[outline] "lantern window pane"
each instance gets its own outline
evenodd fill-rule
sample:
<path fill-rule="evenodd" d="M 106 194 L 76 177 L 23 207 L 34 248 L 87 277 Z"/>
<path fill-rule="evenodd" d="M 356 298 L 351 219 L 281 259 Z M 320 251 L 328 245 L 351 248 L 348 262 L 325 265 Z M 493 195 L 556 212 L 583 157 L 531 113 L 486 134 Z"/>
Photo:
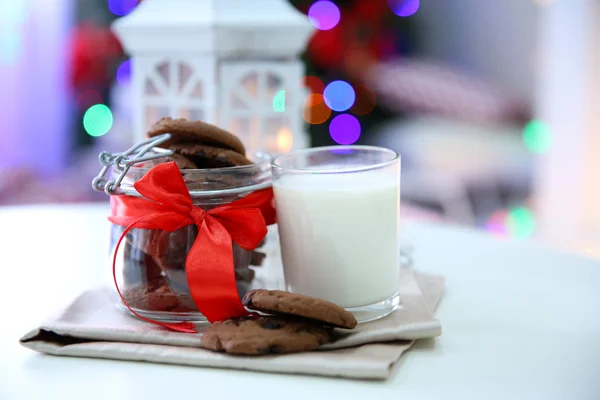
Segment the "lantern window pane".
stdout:
<path fill-rule="evenodd" d="M 194 86 L 190 94 L 190 97 L 196 99 L 201 99 L 203 96 L 203 86 L 201 81 L 197 81 L 194 85 Z"/>
<path fill-rule="evenodd" d="M 273 116 L 265 119 L 263 134 L 264 151 L 270 154 L 279 154 L 291 150 L 293 143 L 293 136 L 289 118 L 282 116 Z"/>
<path fill-rule="evenodd" d="M 261 149 L 260 142 L 259 117 L 235 117 L 230 120 L 229 129 L 239 137 L 241 141 L 245 144 L 249 154 L 251 154 Z"/>
<path fill-rule="evenodd" d="M 248 109 L 250 105 L 248 101 L 248 99 L 244 100 L 242 98 L 242 94 L 234 91 L 230 93 L 230 104 L 233 109 Z"/>
<path fill-rule="evenodd" d="M 159 77 L 160 77 L 167 87 L 170 86 L 170 70 L 171 66 L 170 63 L 165 61 L 157 65 L 156 69 L 158 73 Z"/>
<path fill-rule="evenodd" d="M 255 99 L 259 98 L 258 97 L 258 72 L 254 72 L 248 74 L 243 77 L 241 81 L 241 85 L 242 89 Z"/>
<path fill-rule="evenodd" d="M 178 61 L 178 83 L 179 93 L 183 92 L 186 85 L 192 76 L 193 74 L 193 69 L 186 63 L 180 61 L 179 63 Z"/>
<path fill-rule="evenodd" d="M 189 108 L 185 107 L 187 108 L 180 108 L 177 116 L 181 118 L 185 118 L 191 120 L 204 120 L 204 111 L 198 108 Z"/>
<path fill-rule="evenodd" d="M 169 107 L 165 106 L 145 106 L 146 124 L 146 129 L 148 129 L 157 121 L 161 118 L 170 116 Z"/>
<path fill-rule="evenodd" d="M 160 95 L 160 93 L 156 86 L 150 78 L 147 78 L 145 82 L 145 90 L 144 88 L 145 95 L 154 96 Z"/>
<path fill-rule="evenodd" d="M 268 71 L 266 80 L 267 84 L 267 90 L 269 95 L 272 96 L 280 90 L 283 89 L 283 79 L 278 75 L 274 73 Z"/>

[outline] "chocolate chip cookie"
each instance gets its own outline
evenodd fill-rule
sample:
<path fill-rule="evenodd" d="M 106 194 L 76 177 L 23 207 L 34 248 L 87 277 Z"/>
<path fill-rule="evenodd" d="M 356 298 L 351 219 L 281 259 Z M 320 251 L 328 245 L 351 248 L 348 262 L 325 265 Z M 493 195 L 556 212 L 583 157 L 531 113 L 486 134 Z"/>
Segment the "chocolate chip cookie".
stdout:
<path fill-rule="evenodd" d="M 200 144 L 184 143 L 177 143 L 169 146 L 169 148 L 179 155 L 183 156 L 188 159 L 199 168 L 219 168 L 249 165 L 253 163 L 244 156 L 244 155 L 232 150 Z"/>
<path fill-rule="evenodd" d="M 356 319 L 352 313 L 328 301 L 298 294 L 283 291 L 258 289 L 247 293 L 243 298 L 242 303 L 248 308 L 270 314 L 276 314 L 291 315 L 306 318 L 320 322 L 326 325 L 349 329 L 353 329 L 357 324 Z"/>
<path fill-rule="evenodd" d="M 201 144 L 233 150 L 241 155 L 245 155 L 245 147 L 238 137 L 216 126 L 200 121 L 191 121 L 183 119 L 162 118 L 151 127 L 147 134 L 148 137 L 153 137 L 167 133 L 171 134 L 172 138 L 160 146 L 168 149 L 172 145 L 178 143 L 190 143 Z"/>
<path fill-rule="evenodd" d="M 254 355 L 269 354 L 281 354 L 308 351 L 313 350 L 330 341 L 329 330 L 313 322 L 274 317 L 251 317 L 229 320 L 211 325 L 203 335 L 202 340 L 203 347 L 215 351 L 221 351 L 232 354 Z"/>
<path fill-rule="evenodd" d="M 147 162 L 143 164 L 143 167 L 148 168 L 152 168 L 160 164 L 168 162 L 175 162 L 177 166 L 180 170 L 189 169 L 197 169 L 196 164 L 189 159 L 183 156 L 177 154 L 173 154 L 168 156 L 163 157 L 153 160 Z"/>

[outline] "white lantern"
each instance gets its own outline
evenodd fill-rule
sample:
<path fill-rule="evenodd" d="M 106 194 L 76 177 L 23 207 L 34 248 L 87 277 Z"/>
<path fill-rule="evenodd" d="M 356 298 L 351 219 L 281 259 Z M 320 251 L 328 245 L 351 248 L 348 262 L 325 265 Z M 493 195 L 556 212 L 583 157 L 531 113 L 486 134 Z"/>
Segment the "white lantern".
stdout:
<path fill-rule="evenodd" d="M 250 153 L 257 151 L 279 153 L 307 146 L 307 138 L 303 128 L 301 109 L 305 90 L 301 83 L 304 71 L 299 56 L 312 29 L 308 19 L 285 0 L 144 0 L 131 14 L 116 21 L 113 27 L 132 59 L 134 102 L 134 140 L 141 140 L 149 126 L 161 117 L 200 119 L 232 131 L 239 135 Z"/>

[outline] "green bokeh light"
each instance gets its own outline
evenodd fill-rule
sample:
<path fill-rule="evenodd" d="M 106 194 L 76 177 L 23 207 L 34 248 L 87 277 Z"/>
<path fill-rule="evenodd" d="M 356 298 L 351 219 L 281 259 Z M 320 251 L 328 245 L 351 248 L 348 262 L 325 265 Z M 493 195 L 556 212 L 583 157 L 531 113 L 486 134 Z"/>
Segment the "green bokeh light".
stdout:
<path fill-rule="evenodd" d="M 102 136 L 108 132 L 111 128 L 113 123 L 113 116 L 111 111 L 105 104 L 97 104 L 90 107 L 85 113 L 83 119 L 84 130 L 91 136 L 96 137 Z"/>
<path fill-rule="evenodd" d="M 274 96 L 273 101 L 273 108 L 275 112 L 285 112 L 285 90 L 281 90 Z"/>
<path fill-rule="evenodd" d="M 536 224 L 535 217 L 531 211 L 524 207 L 518 207 L 518 208 L 511 209 L 506 218 L 506 227 L 511 236 L 513 237 L 522 239 L 531 237 L 534 233 Z"/>
<path fill-rule="evenodd" d="M 543 122 L 538 120 L 533 120 L 526 124 L 523 130 L 523 140 L 526 146 L 531 152 L 541 154 L 546 152 L 549 150 L 552 143 L 552 135 L 549 126 Z"/>

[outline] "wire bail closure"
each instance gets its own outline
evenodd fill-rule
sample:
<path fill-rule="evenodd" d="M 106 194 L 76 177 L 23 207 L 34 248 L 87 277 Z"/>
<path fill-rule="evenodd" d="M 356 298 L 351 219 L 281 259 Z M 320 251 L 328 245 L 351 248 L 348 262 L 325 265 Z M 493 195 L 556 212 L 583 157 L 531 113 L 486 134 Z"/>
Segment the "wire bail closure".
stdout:
<path fill-rule="evenodd" d="M 171 139 L 171 135 L 167 133 L 140 142 L 124 152 L 118 153 L 102 152 L 99 156 L 99 161 L 102 166 L 101 170 L 97 177 L 93 179 L 92 186 L 95 191 L 104 192 L 108 195 L 115 195 L 124 178 L 132 165 L 143 162 L 152 160 L 175 154 L 172 150 L 164 149 L 157 146 Z M 120 173 L 116 180 L 109 180 L 105 177 L 112 165 Z M 153 152 L 156 154 L 147 155 L 148 152 Z"/>

